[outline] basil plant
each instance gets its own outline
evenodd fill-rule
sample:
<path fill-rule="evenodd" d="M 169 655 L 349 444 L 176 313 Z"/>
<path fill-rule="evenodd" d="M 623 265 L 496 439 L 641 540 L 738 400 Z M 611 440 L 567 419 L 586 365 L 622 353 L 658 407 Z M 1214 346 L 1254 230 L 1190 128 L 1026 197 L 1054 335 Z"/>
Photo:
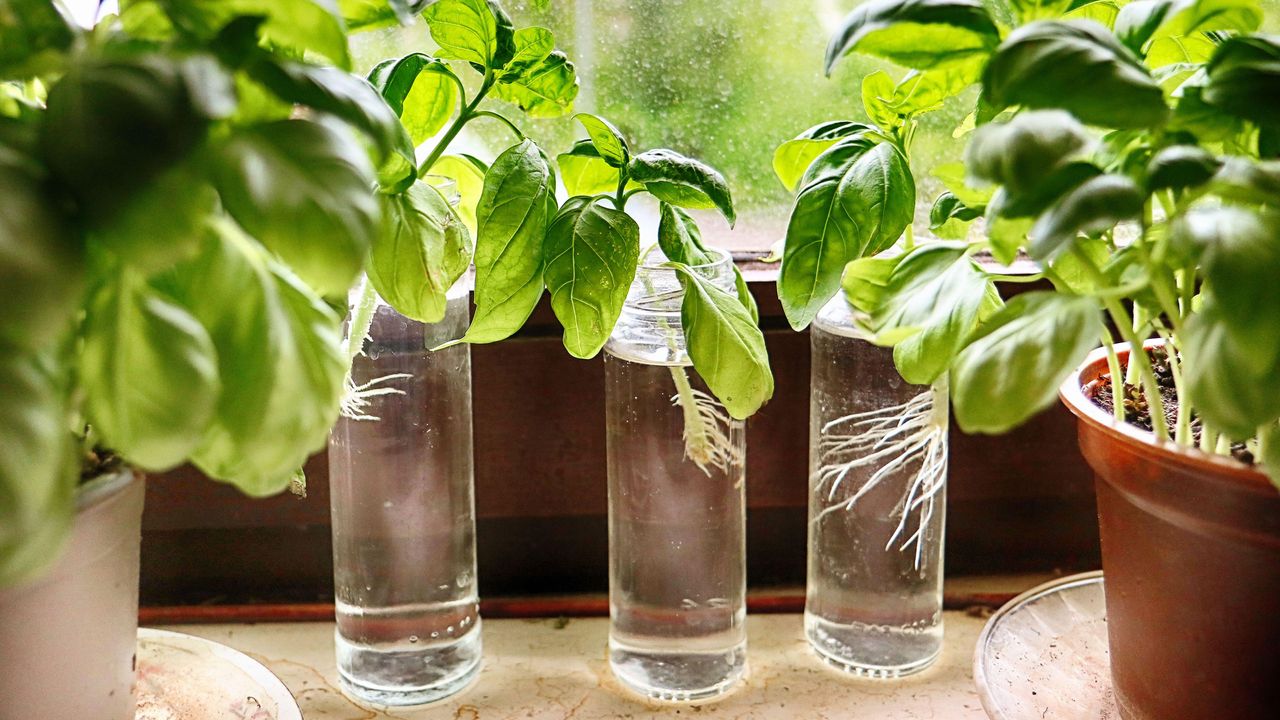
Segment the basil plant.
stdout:
<path fill-rule="evenodd" d="M 544 151 L 507 116 L 481 105 L 489 97 L 512 103 L 530 117 L 553 117 L 570 113 L 579 88 L 574 66 L 556 46 L 552 32 L 540 27 L 517 28 L 499 4 L 482 0 L 438 0 L 420 12 L 438 49 L 434 55 L 418 52 L 378 63 L 368 78 L 397 117 L 397 130 L 406 137 L 405 153 L 394 155 L 379 177 L 379 198 L 386 220 L 371 242 L 366 279 L 355 305 L 347 353 L 350 361 L 362 350 L 378 296 L 404 316 L 423 322 L 438 322 L 446 313 L 447 293 L 475 261 L 477 272 L 477 314 L 467 339 L 478 343 L 504 339 L 522 325 L 541 294 L 541 241 L 557 209 L 555 168 Z M 470 155 L 448 154 L 449 147 L 468 123 L 483 119 L 499 122 L 512 132 L 517 142 L 499 154 L 491 166 Z M 360 419 L 368 397 L 385 392 L 380 378 L 358 388 L 348 383 L 343 412 Z M 430 181 L 434 175 L 454 179 L 462 199 L 455 210 Z M 495 270 L 517 286 L 495 299 L 488 279 Z M 471 96 L 455 68 L 480 76 L 478 87 Z M 413 148 L 437 137 L 420 163 Z"/>
<path fill-rule="evenodd" d="M 949 373 L 955 417 L 964 430 L 999 434 L 1053 403 L 1057 388 L 1091 349 L 1100 345 L 1109 351 L 1116 420 L 1149 425 L 1155 439 L 1257 462 L 1273 479 L 1280 478 L 1280 238 L 1280 89 L 1280 39 L 1255 33 L 1263 18 L 1256 0 L 1152 0 L 1049 3 L 879 0 L 856 9 L 830 44 L 829 63 L 852 51 L 866 53 L 924 73 L 965 72 L 980 86 L 974 112 L 956 134 L 966 138 L 963 176 L 952 167 L 938 173 L 949 187 L 932 208 L 931 227 L 951 236 L 892 254 L 852 253 L 842 273 L 846 295 L 878 342 L 894 346 L 895 360 L 908 381 Z M 1026 256 L 1039 267 L 1031 276 L 1002 276 L 972 261 L 983 250 L 1005 264 Z M 1053 290 L 1024 292 L 1005 304 L 990 291 L 993 280 L 1051 282 Z M 1153 337 L 1163 342 L 1159 351 L 1134 353 L 1122 364 L 1114 347 L 1121 340 L 1137 348 Z M 907 41 L 924 31 L 934 42 Z M 976 232 L 946 232 L 973 224 Z"/>
<path fill-rule="evenodd" d="M 640 227 L 627 212 L 627 201 L 638 195 L 650 195 L 659 205 L 658 244 L 685 292 L 681 305 L 681 321 L 690 358 L 709 389 L 732 418 L 745 420 L 773 396 L 773 378 L 754 300 L 735 265 L 735 292 L 724 291 L 691 268 L 713 262 L 720 255 L 703 243 L 698 225 L 685 209 L 715 209 L 732 225 L 736 217 L 728 184 L 716 169 L 672 150 L 633 151 L 614 124 L 594 115 L 576 115 L 589 136 L 557 158 L 564 184 L 571 196 L 551 220 L 538 250 L 542 280 L 549 292 L 553 310 L 564 328 L 564 347 L 575 357 L 595 357 L 613 332 L 641 260 Z M 486 284 L 499 296 L 513 285 L 495 271 L 476 288 L 476 305 L 481 307 Z M 693 406 L 685 405 L 686 419 L 696 414 Z M 691 457 L 701 457 L 699 448 L 691 448 Z M 685 389 L 680 376 L 676 379 L 677 389 Z"/>
<path fill-rule="evenodd" d="M 369 83 L 348 73 L 347 24 L 335 4 L 318 0 L 243 0 L 221 3 L 133 0 L 89 31 L 73 25 L 47 0 L 0 0 L 0 283 L 8 297 L 0 318 L 0 586 L 30 577 L 52 558 L 73 517 L 77 483 L 125 466 L 159 472 L 187 462 L 251 495 L 271 495 L 291 485 L 308 455 L 323 446 L 338 412 L 345 369 L 337 307 L 386 226 L 374 181 L 401 179 L 412 144 L 391 107 Z"/>

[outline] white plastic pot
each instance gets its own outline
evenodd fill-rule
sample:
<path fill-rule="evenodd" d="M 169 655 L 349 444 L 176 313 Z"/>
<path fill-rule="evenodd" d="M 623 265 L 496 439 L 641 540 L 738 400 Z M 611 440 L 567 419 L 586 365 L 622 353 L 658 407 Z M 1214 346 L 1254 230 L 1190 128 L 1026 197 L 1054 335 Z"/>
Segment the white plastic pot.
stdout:
<path fill-rule="evenodd" d="M 0 719 L 83 720 L 133 720 L 136 711 L 133 690 L 137 625 L 141 521 L 145 483 L 127 471 L 95 480 L 81 492 L 72 534 L 64 551 L 49 571 L 28 584 L 0 590 Z"/>

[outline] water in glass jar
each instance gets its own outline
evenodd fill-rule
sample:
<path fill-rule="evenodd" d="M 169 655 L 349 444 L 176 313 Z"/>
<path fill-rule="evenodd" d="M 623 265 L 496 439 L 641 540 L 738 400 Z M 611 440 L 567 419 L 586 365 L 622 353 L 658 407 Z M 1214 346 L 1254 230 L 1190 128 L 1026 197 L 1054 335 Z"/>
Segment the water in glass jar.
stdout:
<path fill-rule="evenodd" d="M 606 353 L 610 552 L 610 661 L 615 676 L 631 689 L 657 699 L 684 701 L 716 696 L 733 686 L 745 673 L 744 423 L 729 419 L 691 367 L 648 364 L 619 358 L 613 349 Z"/>
<path fill-rule="evenodd" d="M 808 578 L 805 620 L 806 635 L 819 656 L 846 672 L 873 677 L 897 677 L 922 670 L 934 662 L 942 647 L 942 573 L 947 447 L 947 404 L 945 382 L 933 388 L 907 384 L 895 371 L 891 350 L 874 346 L 853 329 L 844 298 L 836 298 L 840 307 L 825 309 L 811 328 L 812 363 Z"/>
<path fill-rule="evenodd" d="M 467 684 L 480 668 L 481 642 L 475 569 L 469 349 L 464 345 L 433 353 L 428 349 L 465 332 L 468 308 L 465 293 L 452 298 L 444 321 L 429 325 L 410 320 L 379 304 L 363 356 L 357 358 L 352 377 L 357 384 L 388 377 L 375 385 L 398 391 L 370 397 L 363 420 L 344 418 L 336 426 L 329 445 L 335 574 L 337 659 L 343 686 L 357 698 L 384 705 L 416 705 L 448 696 Z"/>

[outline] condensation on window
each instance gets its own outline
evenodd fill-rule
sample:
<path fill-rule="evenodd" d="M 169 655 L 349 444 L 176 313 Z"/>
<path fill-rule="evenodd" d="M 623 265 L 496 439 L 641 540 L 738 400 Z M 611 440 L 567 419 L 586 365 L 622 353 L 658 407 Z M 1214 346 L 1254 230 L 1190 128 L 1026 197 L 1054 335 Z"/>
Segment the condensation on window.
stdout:
<path fill-rule="evenodd" d="M 783 236 L 792 198 L 772 173 L 773 148 L 814 124 L 832 119 L 866 120 L 858 91 L 862 76 L 882 67 L 899 76 L 905 72 L 872 58 L 852 56 L 842 61 L 829 78 L 823 75 L 823 58 L 829 37 L 857 0 L 520 0 L 503 2 L 518 26 L 535 25 L 549 28 L 577 68 L 582 88 L 574 109 L 603 115 L 621 128 L 635 148 L 667 147 L 701 159 L 723 172 L 730 182 L 739 217 L 734 231 L 714 213 L 697 213 L 705 238 L 722 248 L 763 250 Z M 973 107 L 977 92 L 972 90 L 958 102 L 925 117 L 912 147 L 912 167 L 923 186 L 918 196 L 921 216 L 941 188 L 928 174 L 935 165 L 960 160 L 963 144 L 952 133 Z M 384 58 L 433 47 L 423 22 L 413 26 L 354 36 L 351 43 L 362 72 Z M 568 118 L 519 122 L 552 155 L 566 150 L 584 131 Z M 474 123 L 453 148 L 489 159 L 510 143 L 510 135 L 500 127 Z M 652 233 L 657 208 L 642 203 L 636 209 L 642 228 Z M 1268 28 L 1279 26 L 1280 0 L 1264 0 Z"/>

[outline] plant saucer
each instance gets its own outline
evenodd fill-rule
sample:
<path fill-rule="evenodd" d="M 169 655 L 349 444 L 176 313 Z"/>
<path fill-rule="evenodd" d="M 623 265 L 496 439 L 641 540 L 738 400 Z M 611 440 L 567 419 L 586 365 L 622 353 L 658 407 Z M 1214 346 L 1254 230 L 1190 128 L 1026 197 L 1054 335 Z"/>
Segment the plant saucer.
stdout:
<path fill-rule="evenodd" d="M 1097 571 L 1058 579 L 1031 589 L 1012 600 L 991 617 L 978 640 L 974 658 L 974 677 L 984 709 L 992 720 L 1119 720 L 1112 691 L 1102 571 Z"/>
<path fill-rule="evenodd" d="M 136 667 L 137 720 L 207 720 L 230 718 L 249 720 L 303 720 L 298 706 L 286 686 L 262 664 L 231 648 L 203 638 L 169 631 L 141 628 L 138 632 Z"/>

